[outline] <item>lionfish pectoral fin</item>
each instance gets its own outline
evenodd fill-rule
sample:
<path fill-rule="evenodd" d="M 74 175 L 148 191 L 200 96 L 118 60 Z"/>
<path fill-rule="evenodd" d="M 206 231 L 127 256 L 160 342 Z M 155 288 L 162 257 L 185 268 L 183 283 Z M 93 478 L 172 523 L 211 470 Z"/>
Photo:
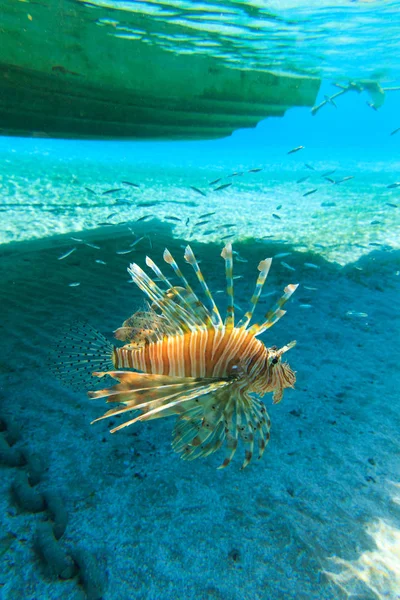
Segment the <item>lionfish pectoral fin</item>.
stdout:
<path fill-rule="evenodd" d="M 130 411 L 140 411 L 141 414 L 111 430 L 112 433 L 138 421 L 143 421 L 167 416 L 184 414 L 189 403 L 199 397 L 212 392 L 217 389 L 228 385 L 231 381 L 224 379 L 171 377 L 167 376 L 128 372 L 111 371 L 107 374 L 121 381 L 115 387 L 88 393 L 91 398 L 107 397 L 109 402 L 119 402 L 123 405 L 109 411 L 94 421 L 101 420 L 105 418 Z"/>
<path fill-rule="evenodd" d="M 270 421 L 264 404 L 259 400 L 250 396 L 246 396 L 241 402 L 234 402 L 228 411 L 229 416 L 226 422 L 226 453 L 222 464 L 217 468 L 222 469 L 228 466 L 232 460 L 238 447 L 239 439 L 243 444 L 245 452 L 244 460 L 241 469 L 243 469 L 251 462 L 253 455 L 255 442 L 258 441 L 258 460 L 262 457 L 269 439 Z"/>
<path fill-rule="evenodd" d="M 198 402 L 183 413 L 177 421 L 174 429 L 172 446 L 177 453 L 181 454 L 181 458 L 188 460 L 192 460 L 199 457 L 204 457 L 218 450 L 225 440 L 226 420 L 225 409 L 229 401 L 230 390 L 228 388 L 217 390 L 202 397 Z"/>

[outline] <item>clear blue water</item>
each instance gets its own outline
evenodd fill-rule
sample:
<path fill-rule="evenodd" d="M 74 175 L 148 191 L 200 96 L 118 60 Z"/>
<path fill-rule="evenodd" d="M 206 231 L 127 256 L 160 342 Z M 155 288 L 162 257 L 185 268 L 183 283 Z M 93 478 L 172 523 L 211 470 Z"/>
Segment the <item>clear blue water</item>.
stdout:
<path fill-rule="evenodd" d="M 0 242 L 3 351 L 0 356 L 0 515 L 0 599 L 170 600 L 400 599 L 399 426 L 399 338 L 400 218 L 400 141 L 399 90 L 386 91 L 383 104 L 375 111 L 368 93 L 348 92 L 312 116 L 310 107 L 289 109 L 283 118 L 267 118 L 254 129 L 240 130 L 227 139 L 198 142 L 83 141 L 1 137 L 0 142 Z M 145 302 L 126 270 L 132 261 L 144 267 L 146 254 L 160 264 L 165 245 L 182 266 L 184 246 L 190 242 L 221 311 L 226 308 L 224 272 L 220 251 L 228 240 L 235 250 L 235 308 L 238 314 L 247 309 L 260 259 L 275 258 L 256 315 L 264 315 L 288 283 L 300 283 L 282 320 L 260 337 L 268 347 L 298 340 L 287 356 L 298 380 L 279 405 L 272 407 L 270 393 L 264 399 L 272 420 L 271 441 L 263 457 L 241 472 L 242 454 L 227 470 L 217 471 L 221 456 L 186 462 L 171 449 L 172 418 L 137 424 L 111 436 L 106 421 L 90 425 L 105 409 L 104 400 L 88 400 L 84 389 L 73 389 L 54 377 L 52 348 L 61 342 L 64 323 L 86 320 L 107 337 Z M 118 35 L 138 27 L 137 18 L 153 18 L 152 42 L 174 50 L 180 34 L 183 51 L 196 53 L 200 47 L 235 65 L 317 75 L 323 78 L 316 104 L 337 91 L 332 82 L 373 78 L 384 88 L 399 85 L 398 3 L 343 2 L 330 9 L 329 3 L 271 3 L 267 9 L 259 2 L 194 3 L 193 2 L 93 3 L 82 7 L 89 12 L 102 11 L 92 23 Z M 279 28 L 267 45 L 262 39 L 279 14 Z M 217 192 L 210 182 L 218 179 L 233 185 Z M 136 189 L 121 182 L 137 182 Z"/>

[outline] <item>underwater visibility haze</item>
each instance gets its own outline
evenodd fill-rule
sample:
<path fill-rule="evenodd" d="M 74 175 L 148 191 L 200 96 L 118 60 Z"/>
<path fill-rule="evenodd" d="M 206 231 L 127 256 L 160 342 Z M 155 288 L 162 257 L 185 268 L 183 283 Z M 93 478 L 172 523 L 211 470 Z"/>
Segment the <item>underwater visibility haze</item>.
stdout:
<path fill-rule="evenodd" d="M 0 52 L 0 232 L 2 352 L 0 358 L 0 467 L 1 471 L 0 600 L 173 600 L 400 599 L 399 351 L 400 211 L 400 6 L 399 2 L 189 1 L 51 0 L 6 2 L 1 9 Z"/>

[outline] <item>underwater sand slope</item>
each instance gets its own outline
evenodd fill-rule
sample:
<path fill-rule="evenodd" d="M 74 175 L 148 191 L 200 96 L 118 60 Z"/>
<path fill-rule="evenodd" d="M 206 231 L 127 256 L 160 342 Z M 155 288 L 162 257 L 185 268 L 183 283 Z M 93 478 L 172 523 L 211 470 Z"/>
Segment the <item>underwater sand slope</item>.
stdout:
<path fill-rule="evenodd" d="M 395 597 L 400 591 L 391 541 L 400 529 L 400 513 L 397 500 L 400 409 L 398 401 L 398 352 L 395 353 L 399 302 L 399 255 L 375 251 L 355 265 L 342 269 L 311 254 L 304 256 L 291 246 L 291 262 L 301 285 L 288 306 L 288 314 L 265 337 L 266 343 L 281 345 L 291 339 L 299 341 L 290 358 L 297 373 L 297 385 L 276 408 L 269 405 L 272 422 L 271 441 L 262 461 L 240 472 L 241 457 L 225 472 L 215 470 L 220 458 L 189 463 L 179 460 L 170 447 L 173 418 L 133 427 L 110 436 L 107 423 L 88 424 L 104 410 L 103 402 L 92 401 L 55 381 L 47 366 L 49 345 L 56 339 L 62 322 L 84 318 L 106 334 L 120 325 L 125 318 L 142 305 L 142 296 L 128 280 L 126 268 L 131 257 L 116 255 L 114 240 L 95 239 L 109 258 L 106 265 L 95 263 L 96 250 L 88 246 L 59 262 L 60 247 L 35 251 L 34 245 L 9 247 L 2 257 L 1 299 L 3 343 L 0 370 L 2 417 L 17 428 L 20 438 L 14 447 L 39 455 L 45 466 L 37 491 L 56 491 L 62 497 L 69 520 L 60 544 L 71 555 L 93 563 L 87 574 L 96 592 L 108 600 L 161 598 L 214 599 L 319 598 L 333 600 L 355 592 L 364 599 Z M 48 516 L 19 510 L 7 493 L 21 467 L 0 467 L 2 531 L 9 533 L 1 558 L 3 600 L 23 597 L 81 599 L 86 595 L 76 579 L 51 578 L 32 547 L 36 529 Z M 243 308 L 252 292 L 258 260 L 285 250 L 288 246 L 253 242 L 233 246 L 247 262 L 235 263 L 236 302 Z M 219 257 L 221 244 L 192 245 L 213 292 L 224 288 L 223 260 Z M 280 291 L 295 275 L 282 269 L 277 258 L 273 263 L 266 292 Z M 135 253 L 134 260 L 143 265 L 145 252 L 159 261 L 167 235 L 161 242 Z M 178 260 L 184 239 L 170 239 L 167 245 Z M 339 588 L 323 570 L 342 572 Z M 371 550 L 378 570 L 363 560 Z M 321 269 L 304 269 L 304 260 L 319 264 Z M 273 297 L 265 297 L 259 309 L 268 309 Z M 338 565 L 330 558 L 337 556 L 346 562 Z M 369 316 L 347 315 L 352 310 Z M 222 307 L 223 293 L 215 296 Z"/>

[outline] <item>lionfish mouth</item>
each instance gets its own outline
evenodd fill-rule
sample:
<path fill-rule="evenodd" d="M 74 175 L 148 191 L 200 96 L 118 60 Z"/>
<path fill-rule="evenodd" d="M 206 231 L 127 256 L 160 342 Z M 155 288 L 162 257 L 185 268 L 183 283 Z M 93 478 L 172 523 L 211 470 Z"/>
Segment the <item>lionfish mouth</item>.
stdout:
<path fill-rule="evenodd" d="M 118 381 L 117 385 L 88 393 L 91 398 L 104 398 L 115 406 L 96 421 L 132 412 L 132 418 L 113 428 L 114 432 L 137 422 L 168 416 L 177 417 L 173 435 L 173 448 L 182 458 L 190 460 L 212 454 L 224 445 L 226 453 L 220 468 L 225 467 L 231 462 L 240 441 L 244 447 L 245 457 L 242 467 L 248 466 L 256 448 L 260 459 L 269 440 L 270 422 L 264 403 L 253 393 L 273 392 L 273 403 L 280 403 L 285 388 L 294 387 L 295 375 L 287 363 L 281 363 L 281 357 L 296 344 L 291 342 L 279 349 L 266 347 L 257 337 L 277 322 L 286 313 L 282 308 L 297 288 L 295 284 L 286 285 L 283 294 L 261 323 L 250 324 L 272 262 L 271 257 L 259 262 L 256 284 L 247 312 L 235 324 L 232 245 L 228 243 L 220 254 L 225 262 L 227 302 L 226 316 L 223 320 L 191 248 L 186 246 L 184 259 L 192 268 L 206 299 L 204 303 L 200 300 L 168 250 L 164 251 L 164 259 L 180 282 L 173 286 L 158 266 L 148 256 L 145 263 L 157 277 L 157 283 L 134 262 L 128 269 L 134 282 L 148 299 L 148 310 L 135 312 L 115 332 L 115 336 L 124 346 L 114 347 L 99 333 L 83 327 L 72 329 L 64 339 L 63 355 L 57 371 L 63 376 L 75 376 L 82 382 L 88 374 L 99 377 L 108 376 Z"/>

